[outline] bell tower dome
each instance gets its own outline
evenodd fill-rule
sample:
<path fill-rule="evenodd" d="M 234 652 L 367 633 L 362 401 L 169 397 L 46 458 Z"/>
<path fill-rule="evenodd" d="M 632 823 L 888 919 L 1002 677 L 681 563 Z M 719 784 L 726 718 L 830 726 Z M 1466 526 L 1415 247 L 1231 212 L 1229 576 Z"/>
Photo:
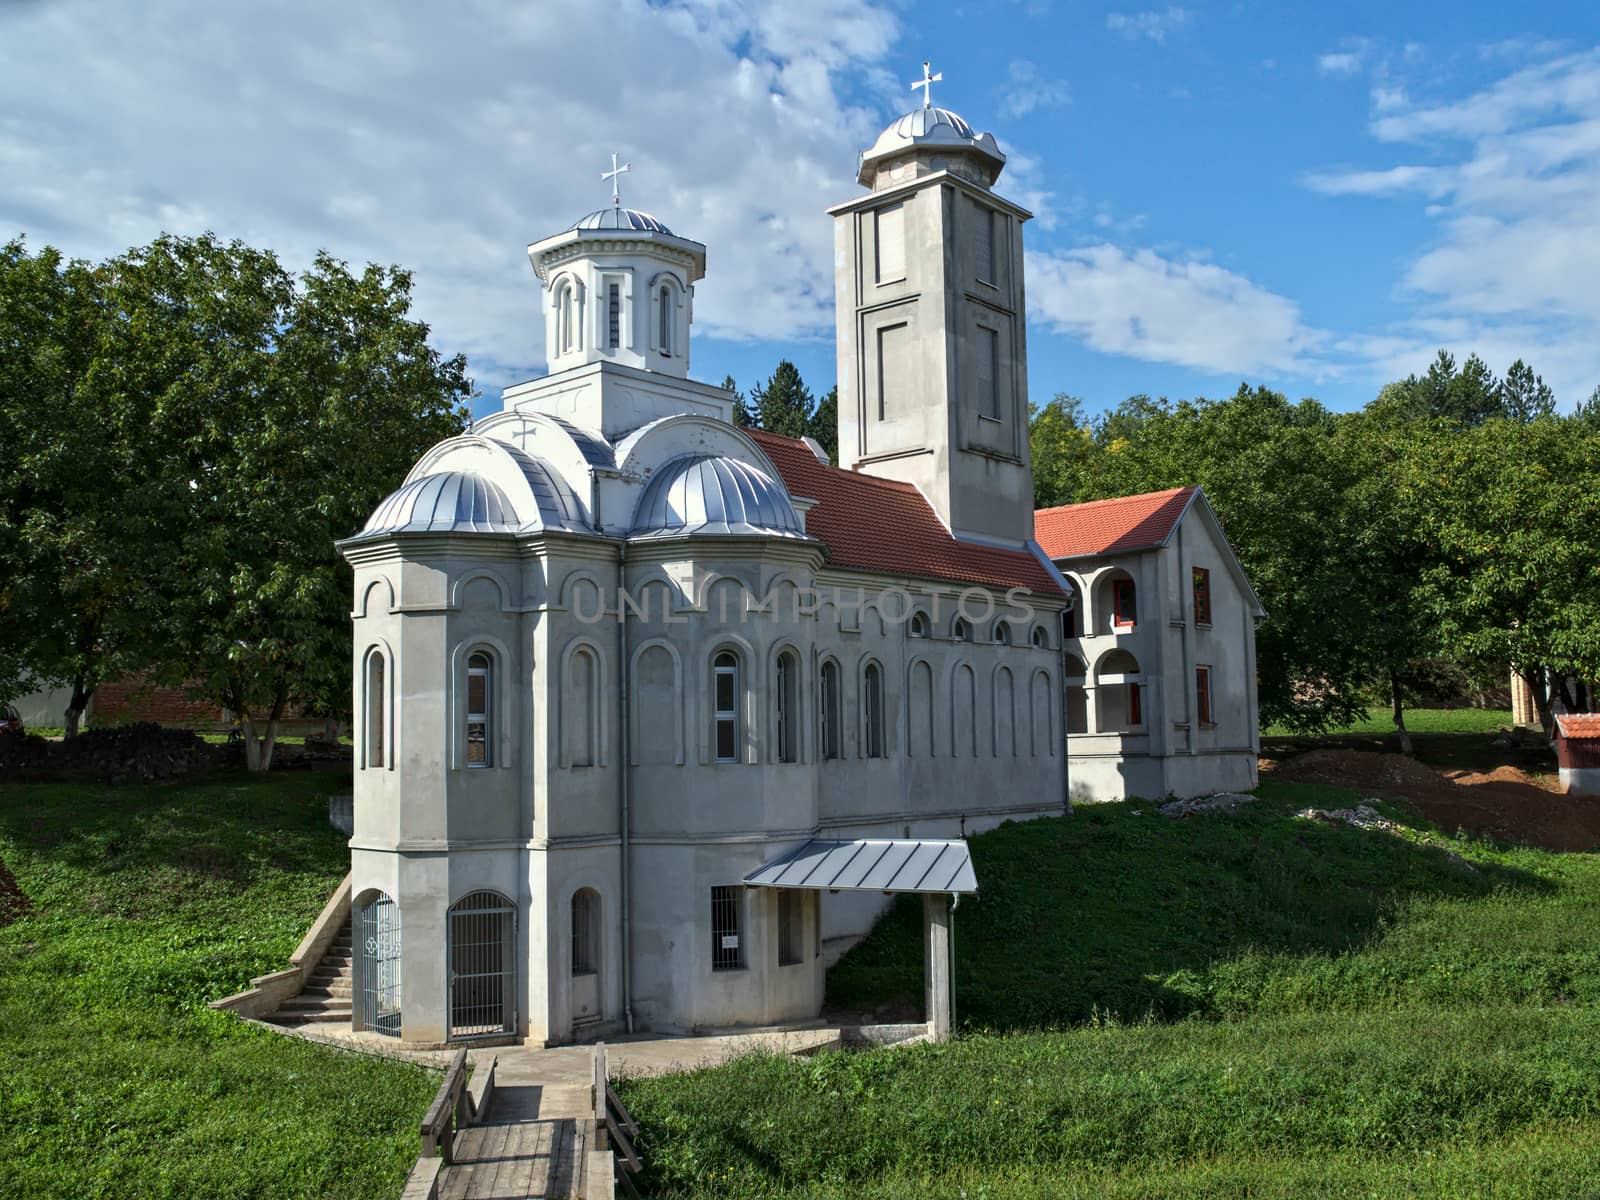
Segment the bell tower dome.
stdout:
<path fill-rule="evenodd" d="M 1006 160 L 992 134 L 976 132 L 960 115 L 931 105 L 931 86 L 942 79 L 924 64 L 924 77 L 911 86 L 924 91 L 924 105 L 894 120 L 861 156 L 857 178 L 869 193 L 828 210 L 835 220 L 840 465 L 915 484 L 956 534 L 1020 546 L 1033 537 L 1033 501 L 1028 432 L 1022 225 L 1032 214 L 993 191 Z"/>

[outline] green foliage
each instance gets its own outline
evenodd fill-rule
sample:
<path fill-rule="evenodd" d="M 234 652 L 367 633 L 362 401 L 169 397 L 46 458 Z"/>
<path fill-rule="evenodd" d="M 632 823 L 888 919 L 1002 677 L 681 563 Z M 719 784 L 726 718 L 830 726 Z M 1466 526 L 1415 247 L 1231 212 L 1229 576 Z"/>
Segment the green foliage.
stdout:
<path fill-rule="evenodd" d="M 1411 376 L 1384 389 L 1379 402 L 1407 420 L 1440 419 L 1455 427 L 1473 427 L 1495 418 L 1524 423 L 1554 414 L 1554 392 L 1520 359 L 1513 363 L 1503 380 L 1496 377 L 1483 361 L 1473 354 L 1458 367 L 1453 356 L 1442 348 L 1424 376 Z"/>
<path fill-rule="evenodd" d="M 1600 1033 L 1600 952 L 1593 948 L 1600 859 L 1453 839 L 1390 807 L 1406 826 L 1399 835 L 1294 820 L 1296 808 L 1352 805 L 1356 794 L 1308 785 L 1265 784 L 1258 802 L 1235 813 L 1169 821 L 1140 802 L 1082 808 L 1069 818 L 1005 826 L 970 840 L 982 891 L 955 913 L 956 1008 L 970 1032 L 955 1044 L 788 1059 L 762 1056 L 684 1075 L 626 1081 L 623 1092 L 638 1119 L 656 1196 L 803 1197 L 1478 1195 L 1565 1197 L 1586 1186 L 1600 1162 L 1600 1085 L 1588 1067 L 1590 1041 Z M 921 993 L 921 926 L 910 906 L 896 909 L 829 974 L 830 998 L 845 1004 Z M 1068 1020 L 1078 1027 L 1000 1036 L 972 1025 L 1017 1030 Z"/>
<path fill-rule="evenodd" d="M 1047 405 L 1032 407 L 1030 427 L 1030 446 L 1036 509 L 1074 503 L 1096 498 L 1089 466 L 1096 450 L 1093 431 L 1082 413 L 1082 400 L 1059 392 Z"/>
<path fill-rule="evenodd" d="M 817 401 L 805 384 L 796 366 L 786 359 L 781 361 L 767 381 L 753 389 L 751 396 L 758 428 L 787 437 L 800 438 L 809 432 L 808 422 Z"/>
<path fill-rule="evenodd" d="M 838 395 L 836 384 L 819 401 L 807 421 L 807 433 L 826 451 L 830 464 L 838 465 Z"/>
<path fill-rule="evenodd" d="M 416 1152 L 416 1124 L 439 1082 L 431 1072 L 274 1035 L 206 1008 L 207 1002 L 248 986 L 250 977 L 280 968 L 349 865 L 343 839 L 325 823 L 326 795 L 349 785 L 337 775 L 292 774 L 241 778 L 187 787 L 0 786 L 0 856 L 33 901 L 32 914 L 0 930 L 0 1058 L 6 1065 L 0 1115 L 8 1136 L 0 1164 L 0 1194 L 78 1200 L 119 1197 L 370 1197 L 397 1194 Z"/>
<path fill-rule="evenodd" d="M 741 427 L 754 427 L 756 423 L 754 414 L 750 410 L 744 394 L 738 390 L 736 381 L 732 375 L 726 375 L 721 385 L 723 389 L 731 394 L 733 406 L 733 423 Z"/>

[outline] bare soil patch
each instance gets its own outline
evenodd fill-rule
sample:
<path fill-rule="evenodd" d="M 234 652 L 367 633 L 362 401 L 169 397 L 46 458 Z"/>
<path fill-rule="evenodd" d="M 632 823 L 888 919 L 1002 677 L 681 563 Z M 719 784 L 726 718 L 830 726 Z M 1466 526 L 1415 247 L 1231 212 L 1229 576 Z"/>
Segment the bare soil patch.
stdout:
<path fill-rule="evenodd" d="M 32 905 L 30 899 L 21 889 L 14 876 L 2 861 L 0 861 L 0 928 L 8 925 L 31 912 Z"/>
<path fill-rule="evenodd" d="M 1339 749 L 1318 749 L 1275 764 L 1262 759 L 1262 772 L 1276 779 L 1338 786 L 1406 801 L 1447 833 L 1463 828 L 1473 835 L 1565 851 L 1600 850 L 1600 799 L 1566 795 L 1553 776 L 1537 776 L 1509 764 L 1484 772 L 1465 770 L 1437 771 L 1403 755 Z"/>

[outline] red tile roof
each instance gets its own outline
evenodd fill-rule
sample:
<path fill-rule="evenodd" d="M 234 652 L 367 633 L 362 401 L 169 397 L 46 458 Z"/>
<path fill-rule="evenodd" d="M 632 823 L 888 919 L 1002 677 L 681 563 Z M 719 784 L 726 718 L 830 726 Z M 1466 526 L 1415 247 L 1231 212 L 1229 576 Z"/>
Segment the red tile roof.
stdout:
<path fill-rule="evenodd" d="M 1560 735 L 1569 740 L 1577 740 L 1600 739 L 1600 714 L 1569 714 L 1564 713 L 1555 715 Z"/>
<path fill-rule="evenodd" d="M 773 463 L 791 494 L 818 501 L 805 515 L 806 531 L 826 544 L 830 564 L 890 574 L 1004 588 L 1020 587 L 1044 594 L 1060 595 L 1059 584 L 1035 555 L 1025 550 L 1011 550 L 958 540 L 948 531 L 928 502 L 913 485 L 825 465 L 802 441 L 756 430 L 749 430 Z"/>
<path fill-rule="evenodd" d="M 1197 489 L 1187 486 L 1164 491 L 1037 510 L 1035 514 L 1035 538 L 1052 560 L 1116 553 L 1151 548 L 1164 544 Z"/>

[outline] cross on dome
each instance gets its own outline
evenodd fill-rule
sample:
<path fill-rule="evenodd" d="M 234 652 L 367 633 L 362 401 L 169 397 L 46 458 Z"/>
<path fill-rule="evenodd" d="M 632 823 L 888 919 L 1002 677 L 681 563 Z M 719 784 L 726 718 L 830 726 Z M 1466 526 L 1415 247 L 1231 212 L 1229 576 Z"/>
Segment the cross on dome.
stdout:
<path fill-rule="evenodd" d="M 620 209 L 620 199 L 619 178 L 621 174 L 630 171 L 631 163 L 624 163 L 619 167 L 616 153 L 611 153 L 612 170 L 601 174 L 602 181 L 609 180 L 613 183 L 613 203 L 615 207 Z"/>
<path fill-rule="evenodd" d="M 931 62 L 925 60 L 923 64 L 923 79 L 913 82 L 910 86 L 912 91 L 921 88 L 924 92 L 924 108 L 931 108 L 931 85 L 935 82 L 941 82 L 943 78 L 942 73 L 930 73 Z"/>

